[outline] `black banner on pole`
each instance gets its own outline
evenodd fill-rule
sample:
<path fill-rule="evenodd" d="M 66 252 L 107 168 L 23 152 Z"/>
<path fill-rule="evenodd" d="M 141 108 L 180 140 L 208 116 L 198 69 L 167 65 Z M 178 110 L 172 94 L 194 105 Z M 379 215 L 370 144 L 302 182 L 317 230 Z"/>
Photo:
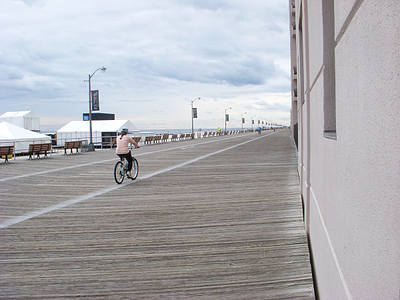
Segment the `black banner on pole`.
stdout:
<path fill-rule="evenodd" d="M 242 118 L 242 123 L 245 124 L 245 118 Z"/>
<path fill-rule="evenodd" d="M 93 90 L 91 91 L 92 95 L 92 111 L 99 111 L 99 90 Z"/>
<path fill-rule="evenodd" d="M 197 118 L 197 108 L 193 108 L 193 113 L 192 111 L 193 115 L 193 118 Z"/>
<path fill-rule="evenodd" d="M 229 114 L 226 114 L 226 121 L 229 121 Z"/>
<path fill-rule="evenodd" d="M 252 120 L 252 124 L 254 124 L 254 120 Z"/>

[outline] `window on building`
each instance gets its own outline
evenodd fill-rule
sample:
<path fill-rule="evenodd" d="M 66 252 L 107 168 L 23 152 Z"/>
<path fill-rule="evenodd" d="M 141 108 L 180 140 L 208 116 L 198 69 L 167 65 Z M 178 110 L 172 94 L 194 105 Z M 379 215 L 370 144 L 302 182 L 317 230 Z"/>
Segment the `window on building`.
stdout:
<path fill-rule="evenodd" d="M 334 0 L 322 0 L 323 18 L 323 57 L 324 69 L 323 73 L 324 81 L 324 137 L 329 138 L 336 139 L 336 90 L 335 67 L 335 31 Z"/>

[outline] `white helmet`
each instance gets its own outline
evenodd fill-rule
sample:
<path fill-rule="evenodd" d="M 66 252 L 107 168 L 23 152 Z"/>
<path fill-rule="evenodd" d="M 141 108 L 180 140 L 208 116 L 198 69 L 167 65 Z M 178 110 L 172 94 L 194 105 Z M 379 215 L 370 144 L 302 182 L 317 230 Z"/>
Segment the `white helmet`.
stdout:
<path fill-rule="evenodd" d="M 127 127 L 123 127 L 121 130 L 121 134 L 123 135 L 128 133 L 129 129 Z"/>

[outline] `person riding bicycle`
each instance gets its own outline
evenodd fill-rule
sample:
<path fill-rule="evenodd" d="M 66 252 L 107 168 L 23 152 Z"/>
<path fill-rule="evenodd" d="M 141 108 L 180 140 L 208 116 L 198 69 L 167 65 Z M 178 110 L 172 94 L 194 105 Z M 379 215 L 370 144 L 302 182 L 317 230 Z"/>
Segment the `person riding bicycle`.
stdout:
<path fill-rule="evenodd" d="M 121 129 L 121 135 L 117 137 L 116 142 L 117 146 L 116 151 L 116 153 L 121 159 L 124 158 L 128 161 L 128 168 L 127 175 L 130 179 L 131 177 L 132 161 L 133 161 L 132 157 L 131 152 L 129 149 L 129 144 L 130 144 L 134 145 L 137 149 L 139 146 L 132 138 L 127 135 L 129 130 L 126 126 Z"/>

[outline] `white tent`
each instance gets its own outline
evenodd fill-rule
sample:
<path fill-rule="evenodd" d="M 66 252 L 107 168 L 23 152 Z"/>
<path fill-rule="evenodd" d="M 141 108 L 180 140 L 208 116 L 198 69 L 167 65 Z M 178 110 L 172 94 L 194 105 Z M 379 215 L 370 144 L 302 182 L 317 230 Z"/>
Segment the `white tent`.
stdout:
<path fill-rule="evenodd" d="M 29 150 L 29 144 L 38 143 L 51 143 L 51 137 L 41 134 L 33 132 L 12 124 L 5 122 L 0 122 L 0 145 L 4 146 L 5 145 L 14 145 L 14 152 L 17 153 L 25 152 Z"/>
<path fill-rule="evenodd" d="M 120 132 L 123 127 L 127 127 L 130 132 L 138 132 L 137 128 L 128 120 L 113 120 L 101 121 L 95 120 L 97 121 L 92 121 L 92 135 L 93 143 L 96 144 L 106 143 L 110 142 L 110 138 L 115 137 L 119 131 Z M 70 141 L 81 140 L 89 144 L 90 135 L 89 128 L 89 121 L 72 121 L 61 128 L 57 132 L 57 145 L 62 147 L 65 143 L 65 141 Z"/>
<path fill-rule="evenodd" d="M 19 111 L 17 112 L 7 112 L 0 116 L 0 122 L 7 122 L 25 129 L 39 132 L 40 130 L 40 118 L 38 115 L 31 111 Z"/>

